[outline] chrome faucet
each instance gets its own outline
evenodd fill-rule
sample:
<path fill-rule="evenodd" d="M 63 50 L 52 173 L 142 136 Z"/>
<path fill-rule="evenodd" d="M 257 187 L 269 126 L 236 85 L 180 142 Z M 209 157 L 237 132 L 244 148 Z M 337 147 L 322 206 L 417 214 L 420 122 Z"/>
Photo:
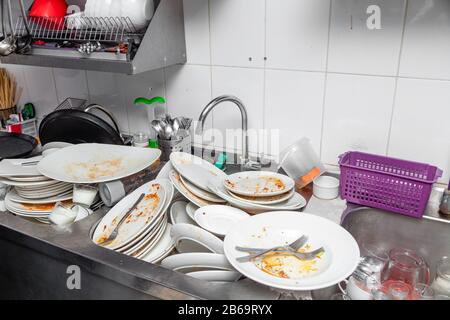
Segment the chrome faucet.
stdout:
<path fill-rule="evenodd" d="M 242 166 L 246 169 L 258 170 L 262 167 L 256 162 L 249 160 L 248 141 L 248 116 L 246 108 L 244 104 L 241 100 L 234 96 L 228 95 L 224 95 L 216 98 L 209 102 L 207 106 L 203 110 L 199 118 L 199 123 L 196 129 L 196 134 L 201 135 L 204 130 L 204 125 L 207 117 L 212 110 L 218 105 L 224 102 L 231 102 L 235 104 L 239 109 L 241 113 L 242 125 Z"/>

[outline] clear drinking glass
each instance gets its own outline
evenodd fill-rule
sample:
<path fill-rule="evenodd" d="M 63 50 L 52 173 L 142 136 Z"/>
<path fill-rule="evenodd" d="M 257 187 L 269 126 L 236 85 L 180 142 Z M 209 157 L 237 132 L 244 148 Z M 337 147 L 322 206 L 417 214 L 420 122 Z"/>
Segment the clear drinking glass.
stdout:
<path fill-rule="evenodd" d="M 331 296 L 330 300 L 351 300 L 351 299 L 348 295 L 340 293 L 338 293 Z"/>
<path fill-rule="evenodd" d="M 437 263 L 436 277 L 432 283 L 432 287 L 437 295 L 443 295 L 450 296 L 450 258 L 448 257 L 444 257 Z"/>
<path fill-rule="evenodd" d="M 400 248 L 395 248 L 389 251 L 389 261 L 384 276 L 386 280 L 395 280 L 402 281 L 413 287 L 417 284 L 421 283 L 428 284 L 430 283 L 430 271 L 428 266 L 424 259 L 413 251 L 408 249 Z"/>
<path fill-rule="evenodd" d="M 413 292 L 413 288 L 408 284 L 402 281 L 389 280 L 384 283 L 383 284 L 383 288 L 386 294 L 391 297 L 392 300 L 409 300 Z"/>
<path fill-rule="evenodd" d="M 434 290 L 428 285 L 424 284 L 416 284 L 415 289 L 414 287 L 413 298 L 415 300 L 434 300 L 435 296 Z"/>

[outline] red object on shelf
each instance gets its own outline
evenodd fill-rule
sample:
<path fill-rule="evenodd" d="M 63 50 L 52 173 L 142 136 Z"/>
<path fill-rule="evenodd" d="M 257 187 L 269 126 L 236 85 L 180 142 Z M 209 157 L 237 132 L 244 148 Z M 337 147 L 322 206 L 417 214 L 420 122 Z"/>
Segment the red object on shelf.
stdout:
<path fill-rule="evenodd" d="M 64 28 L 64 18 L 66 14 L 68 6 L 65 0 L 35 0 L 32 6 L 30 11 L 29 16 L 40 23 L 44 27 L 47 29 L 54 29 L 58 30 Z"/>

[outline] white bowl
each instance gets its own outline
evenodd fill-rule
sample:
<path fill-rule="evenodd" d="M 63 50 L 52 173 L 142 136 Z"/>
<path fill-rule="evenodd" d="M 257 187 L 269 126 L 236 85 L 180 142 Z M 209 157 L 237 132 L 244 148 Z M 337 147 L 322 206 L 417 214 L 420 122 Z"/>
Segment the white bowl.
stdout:
<path fill-rule="evenodd" d="M 122 0 L 122 5 L 121 16 L 130 18 L 135 27 L 139 30 L 146 26 L 152 17 L 154 13 L 154 0 Z"/>
<path fill-rule="evenodd" d="M 313 193 L 317 198 L 327 200 L 331 200 L 337 198 L 339 195 L 339 184 L 340 184 L 338 179 L 330 176 L 320 176 L 313 180 Z"/>

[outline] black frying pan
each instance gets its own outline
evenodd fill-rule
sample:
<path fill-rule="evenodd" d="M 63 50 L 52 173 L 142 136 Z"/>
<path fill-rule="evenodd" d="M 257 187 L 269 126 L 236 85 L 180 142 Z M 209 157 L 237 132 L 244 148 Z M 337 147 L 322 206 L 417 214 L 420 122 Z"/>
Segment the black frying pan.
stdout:
<path fill-rule="evenodd" d="M 4 132 L 0 132 L 0 160 L 4 158 L 21 158 L 26 156 L 30 154 L 38 144 L 35 138 L 31 136 L 23 134 L 12 133 Z"/>
<path fill-rule="evenodd" d="M 75 109 L 61 109 L 53 112 L 46 116 L 42 121 L 39 128 L 39 134 L 42 146 L 50 142 L 60 141 L 74 144 L 85 143 L 102 143 L 107 144 L 124 145 L 123 140 L 119 133 L 107 122 L 96 115 Z"/>

